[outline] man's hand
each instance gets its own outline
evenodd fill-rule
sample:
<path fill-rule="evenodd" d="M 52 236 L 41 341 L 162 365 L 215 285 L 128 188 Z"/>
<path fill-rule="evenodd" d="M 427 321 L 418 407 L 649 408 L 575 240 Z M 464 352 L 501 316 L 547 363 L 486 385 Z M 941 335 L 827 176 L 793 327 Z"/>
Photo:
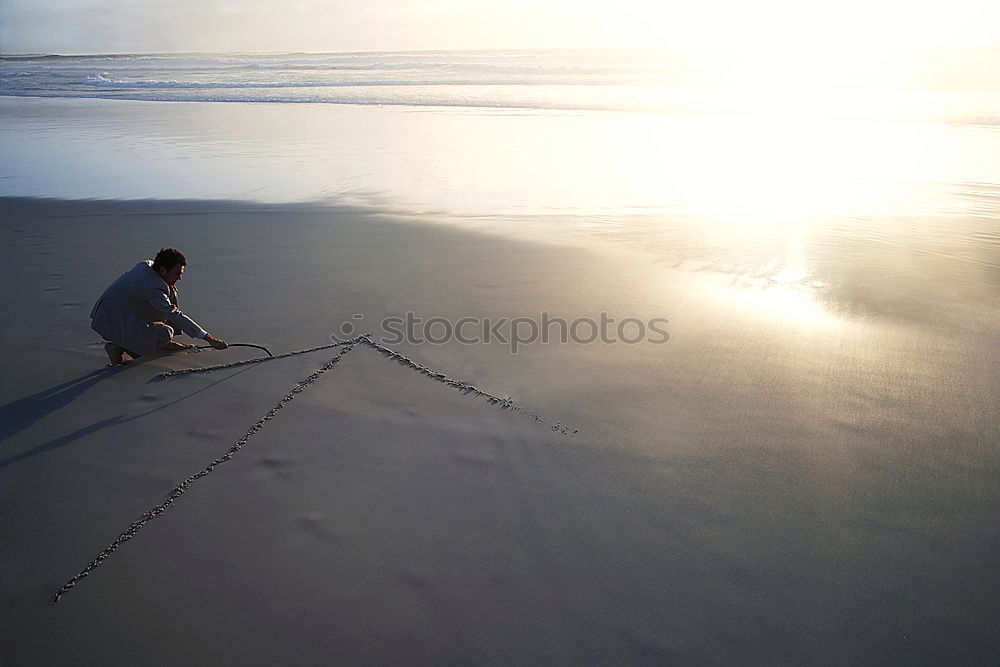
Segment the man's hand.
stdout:
<path fill-rule="evenodd" d="M 204 340 L 210 344 L 214 349 L 221 350 L 228 348 L 228 343 L 222 340 L 218 339 L 214 337 L 210 334 L 205 334 Z"/>

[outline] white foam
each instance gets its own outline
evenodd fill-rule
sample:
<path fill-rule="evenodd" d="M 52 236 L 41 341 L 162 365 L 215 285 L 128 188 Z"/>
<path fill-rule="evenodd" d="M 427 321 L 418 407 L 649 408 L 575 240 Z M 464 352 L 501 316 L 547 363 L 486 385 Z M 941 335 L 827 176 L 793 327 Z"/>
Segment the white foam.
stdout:
<path fill-rule="evenodd" d="M 109 98 L 145 101 L 307 103 L 444 107 L 616 111 L 670 113 L 736 112 L 748 102 L 733 92 L 728 100 L 704 95 L 712 62 L 668 51 L 609 50 L 595 51 L 342 53 L 336 54 L 207 54 L 4 57 L 0 95 L 81 98 Z M 986 80 L 980 84 L 982 95 L 944 104 L 940 111 L 914 120 L 991 127 L 1000 115 L 1000 91 L 995 80 Z M 859 104 L 850 106 L 853 114 L 885 113 Z M 822 87 L 811 72 L 802 71 L 803 81 Z M 912 105 L 902 105 L 897 115 L 915 114 Z"/>

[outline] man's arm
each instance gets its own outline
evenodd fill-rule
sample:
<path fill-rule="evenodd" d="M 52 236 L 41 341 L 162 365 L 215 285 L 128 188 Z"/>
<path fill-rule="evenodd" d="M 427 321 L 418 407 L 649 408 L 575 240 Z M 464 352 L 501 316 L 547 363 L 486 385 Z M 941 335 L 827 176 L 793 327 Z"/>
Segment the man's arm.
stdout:
<path fill-rule="evenodd" d="M 169 298 L 166 288 L 155 288 L 147 300 L 155 309 L 161 313 L 167 322 L 192 337 L 205 339 L 214 349 L 225 349 L 229 346 L 225 341 L 215 338 L 193 320 L 182 312 Z"/>

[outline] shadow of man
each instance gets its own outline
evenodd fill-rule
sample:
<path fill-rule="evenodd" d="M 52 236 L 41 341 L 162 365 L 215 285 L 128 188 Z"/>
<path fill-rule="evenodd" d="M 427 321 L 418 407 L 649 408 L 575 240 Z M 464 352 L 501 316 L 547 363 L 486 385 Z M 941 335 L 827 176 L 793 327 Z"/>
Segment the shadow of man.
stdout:
<path fill-rule="evenodd" d="M 31 396 L 0 407 L 0 419 L 4 420 L 0 429 L 0 442 L 20 431 L 67 404 L 99 381 L 118 371 L 118 367 L 109 367 L 99 371 L 95 371 L 69 382 Z M 59 448 L 100 430 L 130 422 L 160 411 L 210 389 L 252 369 L 245 368 L 185 394 L 159 406 L 131 416 L 121 414 L 86 425 L 72 432 L 37 445 L 26 451 L 0 459 L 0 469 L 17 462 L 47 451 Z M 8 414 L 19 416 L 20 421 L 7 420 Z"/>
<path fill-rule="evenodd" d="M 32 425 L 38 421 L 72 402 L 95 384 L 115 373 L 117 369 L 107 367 L 92 372 L 29 396 L 12 402 L 0 407 L 0 443 Z"/>

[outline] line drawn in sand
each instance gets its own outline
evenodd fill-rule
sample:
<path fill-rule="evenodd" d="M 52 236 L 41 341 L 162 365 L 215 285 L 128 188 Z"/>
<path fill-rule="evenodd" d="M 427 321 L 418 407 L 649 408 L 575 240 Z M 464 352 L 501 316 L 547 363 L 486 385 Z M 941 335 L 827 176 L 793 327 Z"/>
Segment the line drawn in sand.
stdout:
<path fill-rule="evenodd" d="M 198 480 L 212 472 L 217 466 L 229 460 L 289 402 L 311 385 L 322 375 L 331 369 L 345 356 L 359 345 L 371 348 L 384 356 L 433 380 L 454 388 L 464 394 L 483 398 L 492 405 L 526 415 L 536 422 L 560 434 L 572 436 L 578 431 L 546 419 L 537 413 L 517 405 L 508 397 L 501 397 L 485 391 L 471 384 L 432 370 L 393 350 L 371 340 L 368 334 L 363 334 L 353 339 L 313 348 L 286 353 L 272 357 L 263 357 L 194 369 L 168 371 L 155 376 L 154 380 L 162 380 L 174 376 L 226 369 L 253 363 L 260 363 L 320 350 L 338 347 L 342 348 L 332 359 L 298 383 L 221 456 L 215 459 L 200 471 L 188 477 L 168 493 L 165 500 L 146 511 L 135 520 L 96 557 L 83 569 L 69 580 L 54 594 L 52 602 L 56 603 L 81 580 L 88 576 L 102 564 L 123 544 L 133 538 L 152 520 L 164 512 Z"/>

